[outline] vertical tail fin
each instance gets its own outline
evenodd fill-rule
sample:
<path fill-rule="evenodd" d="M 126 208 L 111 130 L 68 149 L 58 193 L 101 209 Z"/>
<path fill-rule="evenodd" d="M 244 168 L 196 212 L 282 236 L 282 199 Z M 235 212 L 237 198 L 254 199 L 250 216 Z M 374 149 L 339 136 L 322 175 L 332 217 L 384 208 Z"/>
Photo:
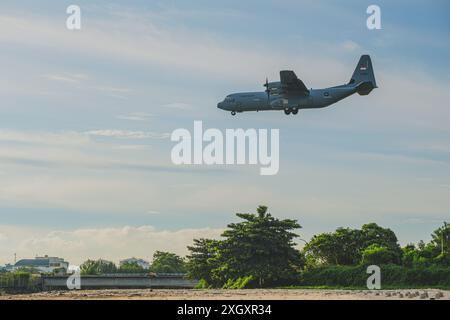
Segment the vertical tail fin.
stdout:
<path fill-rule="evenodd" d="M 373 70 L 371 59 L 369 55 L 362 55 L 355 70 L 349 83 L 349 84 L 353 84 L 357 86 L 357 92 L 361 95 L 368 95 L 373 89 L 377 87 Z"/>

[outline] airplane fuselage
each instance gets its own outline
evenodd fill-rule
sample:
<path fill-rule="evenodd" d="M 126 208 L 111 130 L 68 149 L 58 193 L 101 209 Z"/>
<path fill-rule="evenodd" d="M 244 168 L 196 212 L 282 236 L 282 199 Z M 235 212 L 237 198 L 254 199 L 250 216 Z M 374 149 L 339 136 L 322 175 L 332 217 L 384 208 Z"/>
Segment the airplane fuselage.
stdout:
<path fill-rule="evenodd" d="M 349 82 L 342 85 L 321 89 L 308 89 L 303 82 L 297 77 L 293 71 L 287 70 L 280 71 L 280 81 L 269 83 L 267 79 L 265 84 L 266 90 L 263 92 L 250 92 L 234 93 L 227 96 L 222 102 L 218 103 L 217 108 L 229 111 L 234 115 L 238 112 L 274 110 L 283 110 L 287 114 L 297 114 L 300 109 L 304 109 L 323 108 L 335 103 L 355 93 L 362 95 L 367 95 L 375 88 L 377 88 L 371 60 L 369 55 L 362 55 L 352 76 Z"/>
<path fill-rule="evenodd" d="M 220 102 L 217 107 L 223 110 L 237 112 L 256 111 L 279 110 L 284 110 L 288 109 L 293 110 L 317 108 L 321 108 L 326 107 L 343 99 L 357 92 L 356 87 L 348 85 L 342 85 L 344 86 L 333 87 L 322 89 L 311 89 L 308 95 L 294 95 L 273 93 L 269 95 L 265 92 L 252 92 L 234 93 L 227 96 L 224 101 Z"/>

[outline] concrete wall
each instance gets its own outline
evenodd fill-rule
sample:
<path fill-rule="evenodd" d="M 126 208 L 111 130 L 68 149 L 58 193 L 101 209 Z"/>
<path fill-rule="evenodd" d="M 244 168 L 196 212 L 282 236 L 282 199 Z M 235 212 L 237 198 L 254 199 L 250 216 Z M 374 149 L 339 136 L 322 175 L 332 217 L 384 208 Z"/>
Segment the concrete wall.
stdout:
<path fill-rule="evenodd" d="M 81 289 L 95 289 L 118 288 L 194 288 L 199 281 L 187 279 L 183 276 L 159 276 L 135 275 L 137 276 L 129 275 L 101 275 L 97 276 L 81 276 Z M 68 276 L 43 276 L 42 279 L 43 290 L 58 289 L 67 289 L 67 282 Z"/>

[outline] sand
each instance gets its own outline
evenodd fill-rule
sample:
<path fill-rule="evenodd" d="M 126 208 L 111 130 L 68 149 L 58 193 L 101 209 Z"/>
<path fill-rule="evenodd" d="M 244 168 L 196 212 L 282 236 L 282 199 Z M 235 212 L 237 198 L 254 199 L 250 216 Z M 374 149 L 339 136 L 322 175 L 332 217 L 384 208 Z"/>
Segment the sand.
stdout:
<path fill-rule="evenodd" d="M 42 292 L 30 294 L 6 294 L 0 295 L 0 300 L 107 300 L 111 299 L 116 300 L 213 300 L 217 299 L 222 300 L 329 300 L 396 300 L 401 299 L 414 300 L 450 300 L 450 290 L 426 289 L 388 290 L 337 290 L 315 289 L 258 289 L 236 290 L 210 289 L 206 290 L 180 289 L 106 289 L 104 290 L 88 290 L 56 291 Z"/>

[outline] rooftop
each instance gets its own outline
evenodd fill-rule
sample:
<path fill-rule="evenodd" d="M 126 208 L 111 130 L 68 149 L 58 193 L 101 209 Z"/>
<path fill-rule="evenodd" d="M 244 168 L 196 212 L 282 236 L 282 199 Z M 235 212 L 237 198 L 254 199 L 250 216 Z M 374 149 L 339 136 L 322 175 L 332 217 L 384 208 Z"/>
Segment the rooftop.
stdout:
<path fill-rule="evenodd" d="M 22 259 L 16 262 L 15 267 L 48 267 L 49 265 L 49 259 L 47 258 L 38 258 L 34 259 Z"/>

